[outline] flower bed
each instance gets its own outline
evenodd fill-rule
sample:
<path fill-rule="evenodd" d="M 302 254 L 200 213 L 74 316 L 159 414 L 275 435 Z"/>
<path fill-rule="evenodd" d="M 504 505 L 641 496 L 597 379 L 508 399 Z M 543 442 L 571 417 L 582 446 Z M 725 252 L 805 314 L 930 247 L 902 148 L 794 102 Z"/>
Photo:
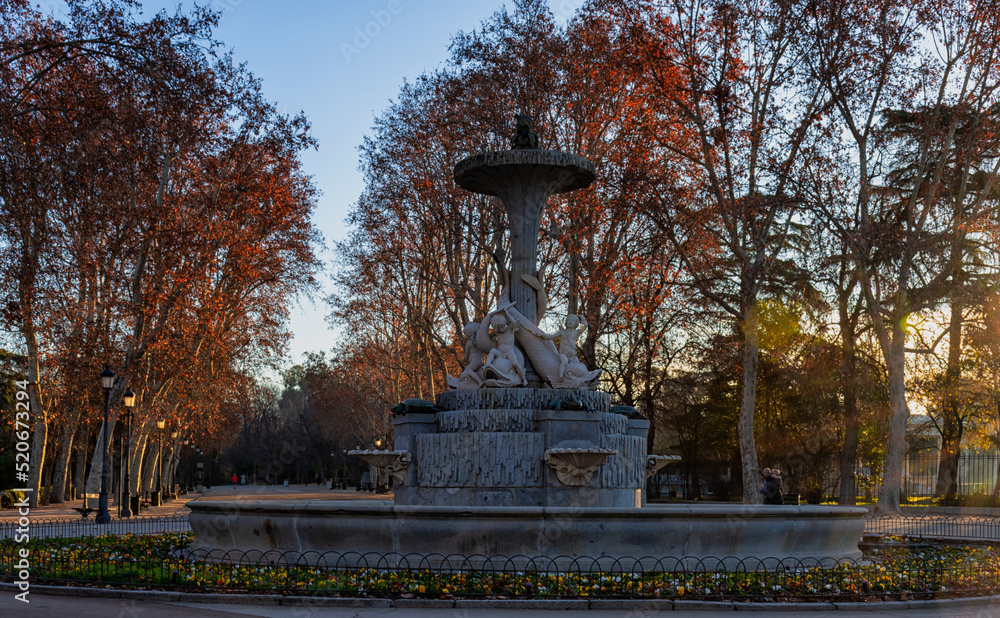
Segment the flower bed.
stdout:
<path fill-rule="evenodd" d="M 775 601 L 810 600 L 889 600 L 994 594 L 1000 591 L 1000 558 L 992 548 L 977 548 L 881 546 L 871 550 L 865 563 L 843 563 L 829 567 L 789 560 L 744 562 L 740 568 L 727 570 L 710 569 L 703 563 L 691 570 L 653 569 L 639 572 L 575 570 L 559 572 L 542 568 L 517 571 L 502 569 L 503 559 L 478 563 L 479 567 L 443 569 L 409 568 L 398 569 L 380 568 L 381 556 L 371 556 L 366 568 L 339 569 L 321 564 L 335 564 L 337 556 L 317 554 L 301 565 L 302 556 L 229 556 L 223 560 L 202 560 L 185 552 L 193 537 L 188 533 L 153 535 L 40 540 L 28 544 L 33 582 L 73 585 L 95 585 L 147 589 L 365 597 L 593 598 L 676 598 Z M 0 568 L 9 581 L 19 545 L 0 540 Z M 676 565 L 673 559 L 659 562 Z"/>

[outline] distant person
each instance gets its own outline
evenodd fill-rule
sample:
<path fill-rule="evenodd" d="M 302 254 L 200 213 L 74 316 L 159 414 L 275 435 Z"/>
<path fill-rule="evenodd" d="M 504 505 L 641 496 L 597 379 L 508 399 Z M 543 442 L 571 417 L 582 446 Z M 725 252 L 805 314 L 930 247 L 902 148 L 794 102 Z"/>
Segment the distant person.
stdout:
<path fill-rule="evenodd" d="M 236 490 L 239 479 L 239 478 L 235 472 L 232 477 L 233 489 Z"/>
<path fill-rule="evenodd" d="M 760 472 L 764 478 L 763 485 L 759 492 L 763 495 L 763 504 L 774 504 L 774 496 L 778 490 L 774 479 L 772 470 L 769 468 L 765 468 Z"/>
<path fill-rule="evenodd" d="M 317 473 L 314 478 L 315 482 L 315 483 L 317 486 L 321 484 L 321 478 L 320 474 Z"/>
<path fill-rule="evenodd" d="M 782 505 L 783 503 L 783 494 L 781 488 L 781 474 L 779 469 L 772 469 L 771 473 L 774 484 L 774 495 L 771 504 Z"/>
<path fill-rule="evenodd" d="M 761 472 L 764 476 L 764 487 L 760 490 L 764 497 L 764 504 L 771 505 L 783 505 L 783 498 L 781 488 L 780 470 L 766 468 Z"/>
<path fill-rule="evenodd" d="M 241 478 L 241 484 L 243 484 L 245 485 L 247 481 L 247 478 L 245 474 L 243 474 Z"/>

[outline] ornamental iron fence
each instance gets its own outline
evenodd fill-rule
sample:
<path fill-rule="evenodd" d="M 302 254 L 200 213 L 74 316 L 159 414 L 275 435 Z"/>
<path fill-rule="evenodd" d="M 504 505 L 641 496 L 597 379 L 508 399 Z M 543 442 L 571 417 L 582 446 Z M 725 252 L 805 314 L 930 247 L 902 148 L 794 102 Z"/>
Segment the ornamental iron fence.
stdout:
<path fill-rule="evenodd" d="M 955 495 L 946 498 L 937 492 L 939 475 L 951 473 L 941 469 L 940 452 L 924 450 L 908 453 L 904 461 L 901 479 L 901 500 L 922 505 L 1000 507 L 1000 454 L 962 452 L 954 471 Z M 743 491 L 736 462 L 700 461 L 671 462 L 658 474 L 651 477 L 648 487 L 650 497 L 666 499 L 730 501 L 739 500 Z M 841 492 L 839 463 L 832 460 L 826 466 L 794 457 L 767 463 L 782 470 L 782 490 L 808 503 L 837 502 Z M 881 483 L 882 470 L 859 460 L 854 469 L 856 503 L 873 503 L 877 497 Z"/>
<path fill-rule="evenodd" d="M 84 519 L 79 517 L 67 518 L 28 518 L 26 527 L 18 519 L 0 520 L 0 539 L 15 539 L 21 531 L 26 531 L 30 538 L 69 538 L 103 536 L 107 535 L 118 536 L 126 534 L 143 535 L 173 532 L 178 533 L 191 531 L 186 515 L 173 516 L 136 516 L 128 518 L 112 518 L 109 523 L 100 524 L 94 519 Z"/>
<path fill-rule="evenodd" d="M 1000 518 L 992 517 L 969 517 L 953 515 L 903 516 L 883 516 L 871 514 L 865 517 L 865 534 L 885 534 L 919 538 L 957 539 L 981 541 L 1000 541 Z"/>

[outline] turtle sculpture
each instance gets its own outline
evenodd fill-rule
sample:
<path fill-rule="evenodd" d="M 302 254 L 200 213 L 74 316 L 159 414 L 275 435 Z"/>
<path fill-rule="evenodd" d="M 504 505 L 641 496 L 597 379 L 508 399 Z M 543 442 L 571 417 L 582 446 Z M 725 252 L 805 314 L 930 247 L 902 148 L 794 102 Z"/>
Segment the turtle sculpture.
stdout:
<path fill-rule="evenodd" d="M 630 419 L 639 419 L 646 420 L 645 416 L 632 406 L 624 405 L 618 405 L 616 406 L 612 406 L 609 411 L 615 413 L 623 415 Z"/>
<path fill-rule="evenodd" d="M 403 401 L 392 407 L 391 410 L 394 416 L 401 415 L 405 415 L 411 413 L 421 413 L 432 414 L 442 411 L 433 403 L 424 399 L 412 398 Z"/>
<path fill-rule="evenodd" d="M 584 401 L 580 397 L 572 395 L 567 395 L 553 400 L 552 404 L 552 408 L 556 410 L 590 411 L 593 409 Z"/>

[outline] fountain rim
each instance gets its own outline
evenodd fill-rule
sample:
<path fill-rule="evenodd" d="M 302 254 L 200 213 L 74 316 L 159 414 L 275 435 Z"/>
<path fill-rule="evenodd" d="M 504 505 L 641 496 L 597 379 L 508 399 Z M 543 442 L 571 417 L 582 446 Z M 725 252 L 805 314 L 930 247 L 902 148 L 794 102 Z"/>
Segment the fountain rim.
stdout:
<path fill-rule="evenodd" d="M 596 168 L 593 162 L 584 157 L 567 152 L 536 149 L 513 149 L 479 153 L 461 160 L 454 168 L 453 177 L 456 184 L 473 193 L 488 195 L 497 195 L 493 182 L 499 174 L 509 174 L 519 169 L 548 170 L 552 181 L 562 181 L 557 184 L 553 193 L 561 193 L 587 188 L 596 178 Z"/>
<path fill-rule="evenodd" d="M 746 505 L 733 503 L 703 504 L 667 504 L 645 505 L 639 508 L 597 507 L 508 506 L 487 506 L 401 505 L 375 500 L 311 500 L 297 501 L 275 500 L 193 500 L 185 505 L 199 515 L 207 511 L 229 511 L 236 509 L 248 512 L 294 513 L 298 515 L 331 513 L 335 512 L 394 517 L 401 515 L 411 517 L 423 515 L 443 517 L 518 519 L 599 517 L 605 519 L 625 519 L 648 520 L 698 517 L 702 519 L 725 519 L 733 517 L 756 519 L 796 516 L 805 520 L 817 518 L 855 519 L 868 513 L 867 508 L 852 506 L 812 505 Z"/>

